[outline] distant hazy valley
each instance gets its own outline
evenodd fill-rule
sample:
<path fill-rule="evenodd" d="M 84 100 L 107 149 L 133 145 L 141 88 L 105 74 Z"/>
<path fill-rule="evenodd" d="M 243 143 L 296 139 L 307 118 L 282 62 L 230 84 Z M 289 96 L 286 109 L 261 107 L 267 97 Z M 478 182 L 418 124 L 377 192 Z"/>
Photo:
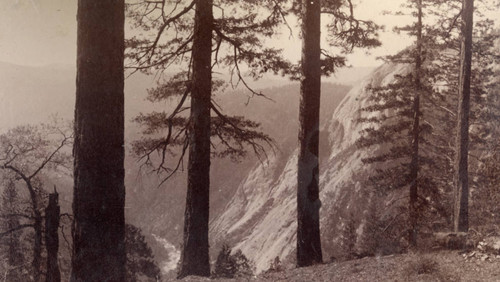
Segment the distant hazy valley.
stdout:
<path fill-rule="evenodd" d="M 213 159 L 211 172 L 211 208 L 213 252 L 217 251 L 217 246 L 224 241 L 243 249 L 252 247 L 243 244 L 248 231 L 256 226 L 250 222 L 262 220 L 272 207 L 274 185 L 278 184 L 284 169 L 295 166 L 290 161 L 293 157 L 297 144 L 298 124 L 299 84 L 280 77 L 251 82 L 254 88 L 259 90 L 272 100 L 255 97 L 249 100 L 247 92 L 240 88 L 234 90 L 229 87 L 227 91 L 216 96 L 215 100 L 225 113 L 232 115 L 243 115 L 262 124 L 262 130 L 275 139 L 278 148 L 273 152 L 269 149 L 269 158 L 260 160 L 249 152 L 248 156 L 236 163 L 226 159 Z M 158 184 L 161 176 L 149 172 L 147 168 L 140 169 L 140 162 L 133 156 L 126 154 L 126 187 L 127 191 L 126 220 L 142 229 L 154 251 L 160 266 L 165 270 L 174 269 L 179 255 L 178 247 L 181 241 L 186 181 L 186 175 L 182 170 L 159 188 Z M 0 63 L 0 111 L 3 117 L 0 121 L 0 132 L 18 125 L 45 121 L 53 114 L 71 120 L 74 114 L 75 72 L 74 67 L 66 66 L 29 67 Z M 354 68 L 341 70 L 336 77 L 324 79 L 322 91 L 321 127 L 323 131 L 321 142 L 322 156 L 327 158 L 330 153 L 330 137 L 327 129 L 332 127 L 331 119 L 335 110 L 352 86 L 358 85 L 360 80 L 370 72 L 373 68 Z M 125 88 L 126 144 L 140 137 L 140 129 L 130 121 L 137 113 L 169 109 L 169 105 L 154 105 L 145 100 L 147 89 L 156 86 L 155 78 L 135 73 L 127 79 Z M 63 197 L 62 208 L 67 212 L 71 212 L 72 181 L 58 179 L 57 183 Z M 248 190 L 251 194 L 245 196 L 248 205 L 253 205 L 258 210 L 251 210 L 236 203 L 242 200 L 241 194 Z M 225 224 L 241 220 L 245 230 L 229 230 Z M 268 257 L 282 254 L 269 253 L 257 264 L 260 271 L 267 262 Z M 291 214 L 279 215 L 278 221 L 294 218 L 295 212 L 285 210 Z M 253 252 L 247 256 L 254 260 L 258 254 Z M 265 236 L 261 234 L 263 240 L 271 239 L 273 235 Z M 249 179 L 257 173 L 260 179 Z M 291 193 L 289 197 L 295 195 L 291 184 Z M 273 199 L 278 203 L 285 199 Z M 335 84 L 340 80 L 345 85 Z"/>

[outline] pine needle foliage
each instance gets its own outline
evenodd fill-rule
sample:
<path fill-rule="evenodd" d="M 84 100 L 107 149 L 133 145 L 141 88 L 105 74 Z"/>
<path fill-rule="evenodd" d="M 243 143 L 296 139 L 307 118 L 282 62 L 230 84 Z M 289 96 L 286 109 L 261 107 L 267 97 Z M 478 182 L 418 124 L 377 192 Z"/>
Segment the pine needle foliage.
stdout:
<path fill-rule="evenodd" d="M 223 244 L 223 245 L 217 257 L 214 270 L 211 277 L 218 278 L 226 278 L 247 277 L 253 274 L 251 263 L 241 251 L 242 250 L 238 250 L 232 255 L 232 249 L 227 244 Z"/>
<path fill-rule="evenodd" d="M 423 1 L 422 51 L 421 55 L 422 63 L 420 74 L 420 108 L 417 114 L 411 104 L 414 99 L 416 74 L 414 67 L 418 43 L 385 60 L 394 65 L 407 65 L 406 69 L 394 77 L 393 81 L 386 85 L 373 85 L 368 88 L 370 92 L 369 105 L 361 109 L 361 117 L 358 121 L 366 124 L 357 143 L 358 147 L 366 149 L 371 148 L 373 153 L 362 161 L 368 165 L 377 164 L 372 175 L 365 184 L 382 193 L 393 193 L 411 185 L 414 181 L 411 177 L 412 120 L 416 114 L 420 116 L 419 128 L 418 173 L 417 183 L 418 191 L 418 226 L 422 231 L 431 232 L 431 222 L 444 221 L 450 224 L 452 211 L 451 192 L 453 181 L 453 161 L 455 140 L 449 135 L 456 128 L 456 113 L 459 58 L 459 18 L 448 16 L 459 14 L 461 6 L 455 1 Z M 498 54 L 494 51 L 497 34 L 493 31 L 490 19 L 477 20 L 474 33 L 474 50 L 472 88 L 472 103 L 471 124 L 473 124 L 470 135 L 472 151 L 485 148 L 491 129 L 491 121 L 499 111 L 497 104 L 486 102 L 493 99 L 492 85 L 494 76 L 493 67 L 498 60 Z M 413 35 L 417 34 L 416 25 L 407 25 L 396 30 Z M 409 1 L 408 8 L 414 9 L 416 1 Z"/>

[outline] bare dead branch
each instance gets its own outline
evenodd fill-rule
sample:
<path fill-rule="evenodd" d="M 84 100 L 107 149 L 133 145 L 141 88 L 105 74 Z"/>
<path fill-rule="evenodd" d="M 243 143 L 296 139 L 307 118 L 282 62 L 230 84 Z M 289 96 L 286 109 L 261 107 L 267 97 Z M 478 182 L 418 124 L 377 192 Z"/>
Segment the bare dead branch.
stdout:
<path fill-rule="evenodd" d="M 64 137 L 58 146 L 50 155 L 46 157 L 42 163 L 28 178 L 31 179 L 37 175 L 49 162 L 51 162 L 54 157 L 62 148 L 68 144 L 69 143 L 67 143 L 70 138 L 71 137 Z"/>

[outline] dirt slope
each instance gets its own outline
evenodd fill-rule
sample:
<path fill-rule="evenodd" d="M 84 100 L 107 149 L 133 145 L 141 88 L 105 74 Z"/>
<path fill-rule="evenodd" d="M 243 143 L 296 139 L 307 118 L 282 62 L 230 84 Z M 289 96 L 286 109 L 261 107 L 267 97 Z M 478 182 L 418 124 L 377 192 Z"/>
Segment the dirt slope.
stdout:
<path fill-rule="evenodd" d="M 500 256 L 490 255 L 486 260 L 481 258 L 465 259 L 464 254 L 457 251 L 438 251 L 429 253 L 393 255 L 381 257 L 367 257 L 360 259 L 342 262 L 330 263 L 305 268 L 285 270 L 280 272 L 268 273 L 253 277 L 243 277 L 235 279 L 212 279 L 193 277 L 189 277 L 181 281 L 284 281 L 288 282 L 319 281 L 440 281 L 500 281 Z"/>

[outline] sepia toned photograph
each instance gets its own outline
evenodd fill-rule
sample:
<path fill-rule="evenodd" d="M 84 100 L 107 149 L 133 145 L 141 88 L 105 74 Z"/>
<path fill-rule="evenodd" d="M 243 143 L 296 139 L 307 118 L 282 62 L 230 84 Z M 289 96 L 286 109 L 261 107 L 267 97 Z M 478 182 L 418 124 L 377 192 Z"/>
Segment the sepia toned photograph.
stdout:
<path fill-rule="evenodd" d="M 500 0 L 20 0 L 0 0 L 0 282 L 201 281 L 500 281 Z"/>

